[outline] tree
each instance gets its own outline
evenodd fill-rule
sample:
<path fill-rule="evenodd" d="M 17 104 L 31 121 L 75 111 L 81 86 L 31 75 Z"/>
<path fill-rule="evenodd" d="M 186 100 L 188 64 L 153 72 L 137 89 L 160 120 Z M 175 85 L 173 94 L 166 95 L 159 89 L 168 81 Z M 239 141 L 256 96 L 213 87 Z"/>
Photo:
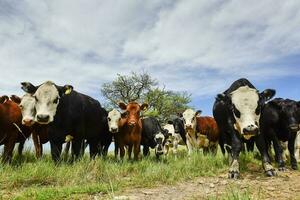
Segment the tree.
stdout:
<path fill-rule="evenodd" d="M 118 74 L 116 79 L 110 83 L 103 83 L 101 90 L 102 94 L 108 101 L 107 107 L 118 107 L 118 102 L 122 101 L 126 103 L 131 101 L 146 102 L 149 104 L 148 110 L 143 115 L 150 116 L 154 116 L 158 118 L 162 122 L 169 118 L 171 115 L 175 115 L 180 112 L 182 112 L 189 107 L 188 105 L 191 101 L 191 95 L 185 92 L 176 92 L 168 90 L 165 90 L 165 88 L 160 89 L 158 86 L 158 81 L 152 78 L 149 74 L 145 73 L 139 74 L 133 72 L 131 76 L 126 76 Z"/>
<path fill-rule="evenodd" d="M 109 100 L 111 104 L 117 105 L 120 101 L 127 103 L 131 101 L 143 101 L 146 93 L 150 91 L 151 88 L 156 86 L 158 83 L 155 79 L 151 78 L 149 74 L 146 73 L 138 74 L 134 72 L 130 76 L 122 75 L 118 74 L 116 80 L 115 80 L 111 83 L 104 83 L 102 86 L 101 92 L 103 96 Z"/>

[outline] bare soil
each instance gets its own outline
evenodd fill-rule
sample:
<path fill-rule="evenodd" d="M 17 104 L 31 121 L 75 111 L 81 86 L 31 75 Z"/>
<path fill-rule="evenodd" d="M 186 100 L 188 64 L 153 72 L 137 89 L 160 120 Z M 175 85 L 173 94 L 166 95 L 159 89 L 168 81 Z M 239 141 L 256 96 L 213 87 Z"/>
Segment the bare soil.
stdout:
<path fill-rule="evenodd" d="M 277 172 L 277 176 L 269 178 L 263 175 L 262 170 L 256 169 L 252 169 L 255 171 L 241 172 L 241 177 L 237 180 L 231 180 L 227 178 L 227 174 L 222 174 L 216 177 L 201 177 L 191 180 L 177 183 L 173 185 L 162 185 L 152 188 L 137 188 L 128 190 L 114 194 L 113 200 L 122 200 L 126 199 L 133 200 L 147 200 L 160 199 L 167 200 L 200 199 L 220 199 L 228 197 L 233 198 L 232 194 L 240 194 L 246 193 L 247 197 L 251 196 L 251 199 L 263 199 L 270 200 L 291 199 L 300 200 L 300 171 L 293 171 Z M 237 199 L 242 197 L 238 197 Z"/>

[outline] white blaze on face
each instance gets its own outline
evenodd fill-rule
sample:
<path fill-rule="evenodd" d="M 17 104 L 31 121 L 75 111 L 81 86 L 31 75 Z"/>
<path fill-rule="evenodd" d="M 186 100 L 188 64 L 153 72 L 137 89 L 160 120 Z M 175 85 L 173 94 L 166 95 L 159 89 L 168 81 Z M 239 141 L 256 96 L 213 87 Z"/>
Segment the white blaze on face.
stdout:
<path fill-rule="evenodd" d="M 32 95 L 28 94 L 25 94 L 22 98 L 20 103 L 19 105 L 21 109 L 22 115 L 22 124 L 25 125 L 31 126 L 34 122 L 35 114 L 35 103 L 36 103 L 35 99 Z"/>
<path fill-rule="evenodd" d="M 107 117 L 109 129 L 110 132 L 115 133 L 119 131 L 119 122 L 121 118 L 121 113 L 115 109 L 114 109 L 108 113 L 108 117 Z"/>
<path fill-rule="evenodd" d="M 243 130 L 246 129 L 250 131 L 258 128 L 260 115 L 260 112 L 258 116 L 255 112 L 258 106 L 259 96 L 259 95 L 256 89 L 250 88 L 247 86 L 242 86 L 236 90 L 231 93 L 231 100 L 233 105 L 240 116 L 239 115 L 238 117 L 236 112 L 234 112 L 234 116 L 236 121 L 235 128 L 238 131 L 242 134 L 243 134 Z"/>
<path fill-rule="evenodd" d="M 196 128 L 196 113 L 195 111 L 191 109 L 188 109 L 183 113 L 184 125 L 186 129 L 190 129 L 195 130 Z"/>
<path fill-rule="evenodd" d="M 36 121 L 42 124 L 47 124 L 53 121 L 54 119 L 59 101 L 59 92 L 55 85 L 51 82 L 50 81 L 41 85 L 37 90 L 33 96 L 34 96 L 36 100 L 36 104 L 35 106 L 36 110 L 36 114 L 35 121 Z M 48 118 L 48 119 L 45 118 L 49 117 Z M 40 119 L 43 118 L 43 120 Z"/>

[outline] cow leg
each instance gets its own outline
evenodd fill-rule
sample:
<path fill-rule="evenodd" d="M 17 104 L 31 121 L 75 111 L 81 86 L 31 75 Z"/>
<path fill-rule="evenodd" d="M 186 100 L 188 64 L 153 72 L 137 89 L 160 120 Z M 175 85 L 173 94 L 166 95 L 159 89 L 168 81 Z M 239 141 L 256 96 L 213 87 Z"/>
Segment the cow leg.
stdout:
<path fill-rule="evenodd" d="M 278 170 L 280 171 L 284 171 L 286 170 L 285 165 L 285 163 L 283 159 L 283 150 L 281 145 L 277 137 L 275 136 L 271 139 L 273 139 L 273 145 L 275 153 L 276 160 L 278 163 Z"/>
<path fill-rule="evenodd" d="M 22 150 L 23 152 L 25 140 L 24 140 L 20 142 L 18 146 L 18 155 L 21 156 L 22 154 Z"/>
<path fill-rule="evenodd" d="M 191 137 L 190 139 L 188 135 L 187 136 L 187 140 L 186 140 L 188 152 L 189 157 L 192 153 L 193 149 L 193 147 L 190 141 Z"/>
<path fill-rule="evenodd" d="M 2 160 L 3 163 L 11 163 L 13 151 L 15 144 L 15 138 L 9 138 L 9 141 L 5 144 L 4 145 L 4 150 Z"/>
<path fill-rule="evenodd" d="M 119 144 L 120 154 L 120 159 L 123 160 L 125 155 L 125 145 L 122 143 Z"/>
<path fill-rule="evenodd" d="M 253 139 L 249 139 L 251 140 L 247 141 L 246 146 L 248 152 L 253 152 L 254 150 L 254 140 Z"/>
<path fill-rule="evenodd" d="M 32 135 L 32 137 L 34 144 L 36 156 L 36 158 L 39 158 L 37 159 L 41 158 L 42 154 L 42 147 L 39 137 L 37 133 L 33 132 Z"/>
<path fill-rule="evenodd" d="M 295 159 L 295 143 L 296 135 L 297 135 L 296 133 L 292 133 L 290 138 L 288 142 L 288 148 L 290 155 L 290 160 L 292 169 L 296 170 L 298 169 L 296 157 Z"/>
<path fill-rule="evenodd" d="M 143 145 L 143 155 L 145 156 L 149 156 L 150 152 L 149 154 L 149 146 L 145 145 Z"/>
<path fill-rule="evenodd" d="M 85 144 L 84 141 L 85 140 L 80 139 L 78 140 L 72 140 L 72 160 L 76 159 L 74 160 L 77 160 L 82 154 L 83 156 L 83 151 L 84 151 L 83 149 Z M 96 155 L 97 153 L 97 143 L 95 143 L 96 149 Z M 90 157 L 92 158 L 96 157 L 94 156 Z M 89 146 L 91 146 L 95 145 L 93 144 L 91 145 Z M 94 153 L 93 151 L 92 153 Z"/>
<path fill-rule="evenodd" d="M 276 175 L 275 170 L 271 164 L 271 162 L 270 158 L 268 154 L 268 148 L 266 144 L 267 144 L 266 142 L 263 134 L 258 134 L 260 135 L 256 136 L 255 141 L 257 147 L 262 157 L 262 161 L 263 169 L 264 169 L 267 176 L 274 176 Z"/>
<path fill-rule="evenodd" d="M 231 152 L 232 160 L 230 165 L 228 177 L 231 179 L 235 179 L 239 178 L 239 160 L 238 162 L 240 152 L 241 152 L 243 144 L 237 137 L 235 133 L 232 133 L 232 147 Z"/>
<path fill-rule="evenodd" d="M 117 141 L 115 137 L 114 143 L 115 145 L 115 152 L 114 150 L 115 158 L 116 160 L 118 156 L 119 146 Z"/>
<path fill-rule="evenodd" d="M 90 154 L 90 158 L 93 159 L 96 157 L 98 150 L 98 146 L 97 142 L 93 142 L 89 141 L 89 148 Z"/>
<path fill-rule="evenodd" d="M 52 141 L 50 141 L 51 153 L 52 158 L 55 163 L 58 163 L 60 161 L 60 157 L 62 149 L 62 145 L 63 144 Z"/>
<path fill-rule="evenodd" d="M 131 160 L 131 157 L 133 145 L 131 144 L 129 145 L 128 146 L 128 151 L 127 149 L 128 155 L 128 159 Z"/>
<path fill-rule="evenodd" d="M 139 159 L 140 147 L 140 143 L 134 143 L 134 160 L 138 161 L 137 160 Z"/>

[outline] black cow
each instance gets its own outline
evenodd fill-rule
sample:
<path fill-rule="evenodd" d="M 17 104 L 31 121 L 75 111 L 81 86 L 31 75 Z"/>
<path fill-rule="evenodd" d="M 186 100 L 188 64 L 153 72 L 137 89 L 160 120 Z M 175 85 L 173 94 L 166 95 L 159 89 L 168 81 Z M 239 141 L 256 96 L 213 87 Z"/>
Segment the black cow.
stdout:
<path fill-rule="evenodd" d="M 85 139 L 90 148 L 90 155 L 93 159 L 99 151 L 99 145 L 106 143 L 107 146 L 112 140 L 110 133 L 108 134 L 106 119 L 105 113 L 98 101 L 88 96 L 75 91 L 72 86 L 68 85 L 62 86 L 58 86 L 52 82 L 48 81 L 38 86 L 35 86 L 27 82 L 21 83 L 24 91 L 33 95 L 36 100 L 35 108 L 36 110 L 35 121 L 40 124 L 49 124 L 48 131 L 52 158 L 55 162 L 59 161 L 63 144 L 67 135 L 71 135 L 73 137 L 72 144 L 72 154 L 77 159 L 83 152 L 81 151 L 84 144 Z M 105 139 L 109 140 L 104 142 Z"/>
<path fill-rule="evenodd" d="M 186 144 L 186 133 L 185 131 L 183 119 L 180 117 L 176 117 L 172 119 L 172 125 L 173 123 L 174 130 L 176 134 L 180 134 L 181 137 L 184 143 Z"/>
<path fill-rule="evenodd" d="M 163 154 L 163 145 L 166 140 L 168 135 L 166 131 L 162 129 L 157 119 L 153 117 L 146 117 L 142 119 L 142 132 L 141 145 L 143 145 L 143 155 L 145 156 L 149 155 L 149 148 L 155 148 L 155 152 L 157 158 L 158 157 Z"/>
<path fill-rule="evenodd" d="M 245 142 L 253 137 L 255 140 L 256 145 L 262 156 L 264 170 L 268 176 L 274 176 L 275 172 L 270 162 L 265 141 L 263 135 L 259 131 L 259 123 L 261 111 L 266 101 L 272 98 L 275 94 L 275 90 L 269 89 L 266 90 L 261 93 L 246 79 L 239 79 L 232 84 L 224 93 L 217 95 L 213 108 L 213 114 L 219 128 L 222 141 L 228 153 L 230 165 L 229 174 L 229 178 L 239 178 L 239 155 Z"/>
<path fill-rule="evenodd" d="M 287 99 L 277 98 L 267 103 L 262 113 L 261 120 L 262 131 L 269 145 L 272 141 L 274 147 L 276 159 L 278 163 L 279 170 L 285 170 L 285 164 L 282 156 L 283 150 L 281 145 L 278 141 L 284 141 L 282 142 L 288 141 L 288 148 L 290 155 L 290 159 L 291 165 L 293 169 L 297 169 L 297 162 L 295 158 L 295 140 L 297 133 L 299 130 L 300 117 L 299 113 L 300 109 L 300 103 L 293 100 Z"/>

